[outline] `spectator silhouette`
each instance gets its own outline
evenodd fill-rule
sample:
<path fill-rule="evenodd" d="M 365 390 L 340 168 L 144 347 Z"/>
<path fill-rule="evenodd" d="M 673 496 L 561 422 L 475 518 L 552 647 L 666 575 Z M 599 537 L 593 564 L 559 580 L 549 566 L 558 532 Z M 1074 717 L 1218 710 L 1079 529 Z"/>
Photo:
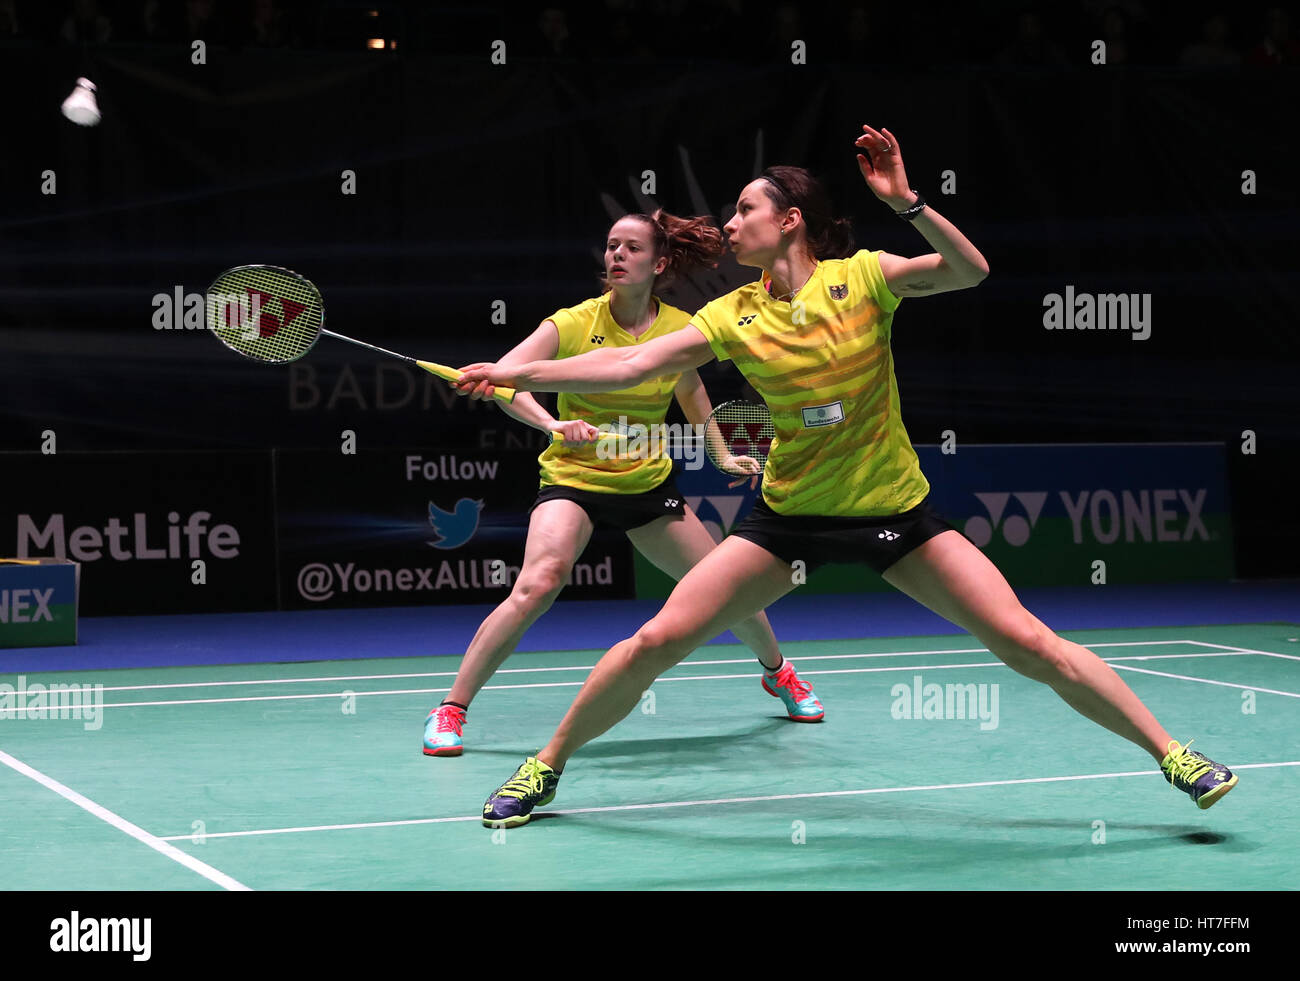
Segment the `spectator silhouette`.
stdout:
<path fill-rule="evenodd" d="M 1215 13 L 1205 19 L 1201 27 L 1201 40 L 1187 45 L 1180 54 L 1179 64 L 1189 67 L 1227 67 L 1240 65 L 1242 61 L 1241 54 L 1227 43 L 1228 29 L 1227 19 L 1221 14 Z"/>

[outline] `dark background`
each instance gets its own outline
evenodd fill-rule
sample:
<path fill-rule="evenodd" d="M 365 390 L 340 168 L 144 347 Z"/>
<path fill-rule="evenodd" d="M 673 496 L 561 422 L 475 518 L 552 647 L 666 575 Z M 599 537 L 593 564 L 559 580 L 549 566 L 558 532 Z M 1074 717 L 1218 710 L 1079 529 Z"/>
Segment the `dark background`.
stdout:
<path fill-rule="evenodd" d="M 650 207 L 638 194 L 643 170 L 656 172 L 654 201 L 676 213 L 728 216 L 738 190 L 765 165 L 793 162 L 821 174 L 864 247 L 918 255 L 930 247 L 865 190 L 851 144 L 865 122 L 896 134 L 911 182 L 988 257 L 992 275 L 975 290 L 904 302 L 894 323 L 894 351 L 908 432 L 920 444 L 954 429 L 960 442 L 1226 441 L 1242 577 L 1300 575 L 1300 525 L 1290 492 L 1300 438 L 1297 419 L 1296 116 L 1300 30 L 1269 4 L 1237 3 L 1228 11 L 1153 3 L 1020 5 L 683 3 L 640 0 L 489 7 L 409 3 L 0 2 L 0 82 L 6 123 L 0 182 L 0 450 L 37 450 L 44 430 L 56 431 L 59 450 L 329 448 L 350 427 L 362 446 L 482 447 L 530 437 L 493 408 L 420 388 L 405 402 L 402 366 L 326 339 L 297 368 L 313 377 L 243 361 L 200 331 L 153 329 L 153 295 L 202 291 L 221 269 L 254 261 L 289 265 L 321 286 L 333 330 L 452 365 L 498 357 L 552 311 L 596 294 L 599 248 L 612 214 Z M 1152 337 L 1043 329 L 1043 297 L 1070 284 L 1078 291 L 1152 293 Z M 104 122 L 90 130 L 66 122 L 57 109 L 81 74 L 97 83 Z M 679 285 L 667 298 L 689 309 L 755 275 L 728 262 L 715 275 Z M 714 403 L 739 394 L 744 381 L 730 364 L 703 370 Z M 207 41 L 207 64 L 191 64 L 192 39 Z M 791 65 L 792 40 L 806 41 L 807 65 Z M 1090 63 L 1095 39 L 1107 39 L 1107 65 Z M 1257 455 L 1238 452 L 1245 429 L 1257 433 Z M 356 195 L 340 194 L 343 169 L 356 171 Z M 42 171 L 56 172 L 57 195 L 41 194 Z M 495 39 L 506 41 L 506 65 L 490 63 Z M 940 193 L 943 171 L 956 172 L 956 195 Z M 1243 170 L 1256 172 L 1258 193 L 1242 194 Z M 506 302 L 507 324 L 491 323 L 493 301 Z"/>

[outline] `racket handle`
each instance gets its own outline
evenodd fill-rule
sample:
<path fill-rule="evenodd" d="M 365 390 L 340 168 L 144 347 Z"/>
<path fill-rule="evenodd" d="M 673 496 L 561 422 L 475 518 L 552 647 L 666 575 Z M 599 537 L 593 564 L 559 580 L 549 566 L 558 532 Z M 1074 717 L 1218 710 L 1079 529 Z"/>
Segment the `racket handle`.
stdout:
<path fill-rule="evenodd" d="M 598 443 L 614 440 L 619 440 L 625 438 L 625 434 L 611 431 L 603 434 L 595 441 Z M 551 431 L 552 445 L 557 445 L 561 444 L 566 440 L 562 433 Z"/>
<path fill-rule="evenodd" d="M 417 360 L 415 364 L 435 375 L 451 382 L 458 381 L 461 372 L 447 366 L 431 362 Z M 516 394 L 516 389 L 503 386 L 495 386 L 494 399 L 508 404 L 513 402 Z"/>

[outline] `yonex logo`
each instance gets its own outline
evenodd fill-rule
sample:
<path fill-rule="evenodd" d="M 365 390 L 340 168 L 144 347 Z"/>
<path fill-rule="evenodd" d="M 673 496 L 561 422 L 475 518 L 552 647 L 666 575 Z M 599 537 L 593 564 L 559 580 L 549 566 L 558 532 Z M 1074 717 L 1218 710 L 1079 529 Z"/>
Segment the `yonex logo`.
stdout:
<path fill-rule="evenodd" d="M 692 509 L 716 542 L 721 542 L 737 522 L 739 512 L 746 500 L 746 494 L 726 494 L 722 495 L 694 496 L 685 499 L 685 504 Z"/>
<path fill-rule="evenodd" d="M 676 508 L 679 503 L 679 499 L 670 498 L 665 500 L 665 507 Z"/>
<path fill-rule="evenodd" d="M 1202 517 L 1208 489 L 1164 488 L 1114 491 L 1102 488 L 1074 492 L 1063 490 L 1056 492 L 1070 524 L 1073 544 L 1083 544 L 1086 536 L 1100 545 L 1110 545 L 1122 539 L 1126 543 L 1147 542 L 1210 541 L 1211 537 Z M 986 510 L 988 517 L 977 515 L 965 522 L 964 533 L 976 546 L 983 547 L 991 542 L 1000 523 L 1003 537 L 1008 544 L 1018 547 L 1026 543 L 1044 508 L 1049 492 L 988 492 L 975 494 Z M 1024 516 L 1014 514 L 1003 520 L 1003 514 L 1012 496 L 1023 506 Z"/>
<path fill-rule="evenodd" d="M 603 344 L 605 337 L 601 335 L 592 335 L 590 339 L 592 343 L 599 344 Z"/>
<path fill-rule="evenodd" d="M 259 308 L 258 333 L 262 339 L 275 335 L 281 328 L 290 325 L 308 306 L 304 304 L 250 288 L 246 291 Z M 275 316 L 270 310 L 271 304 L 278 301 L 281 305 L 282 319 Z"/>
<path fill-rule="evenodd" d="M 892 541 L 898 539 L 901 535 L 888 530 L 883 530 L 878 534 L 878 538 L 888 541 Z"/>
<path fill-rule="evenodd" d="M 975 494 L 987 511 L 989 517 L 975 516 L 966 521 L 964 532 L 967 538 L 979 548 L 989 544 L 1000 522 L 1003 537 L 1011 546 L 1022 546 L 1028 541 L 1032 529 L 1039 517 L 1047 497 L 1047 492 L 986 492 Z M 1013 515 L 1001 521 L 1010 497 L 1014 497 L 1022 504 L 1027 516 Z"/>
<path fill-rule="evenodd" d="M 756 317 L 756 315 L 752 315 L 743 317 L 738 321 L 737 326 L 745 326 L 752 322 Z"/>

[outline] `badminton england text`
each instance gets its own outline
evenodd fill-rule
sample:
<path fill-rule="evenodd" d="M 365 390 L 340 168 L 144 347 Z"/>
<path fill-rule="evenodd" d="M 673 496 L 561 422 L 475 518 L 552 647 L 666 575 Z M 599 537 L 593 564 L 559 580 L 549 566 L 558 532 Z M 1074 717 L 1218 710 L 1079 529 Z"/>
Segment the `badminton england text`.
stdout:
<path fill-rule="evenodd" d="M 210 512 L 196 511 L 190 514 L 183 526 L 178 525 L 181 516 L 173 510 L 168 514 L 167 547 L 149 547 L 149 522 L 146 513 L 135 513 L 132 528 L 122 524 L 116 517 L 110 518 L 102 530 L 91 526 L 76 527 L 65 534 L 64 517 L 61 513 L 50 515 L 43 528 L 28 514 L 18 514 L 17 533 L 17 558 L 26 558 L 52 547 L 54 557 L 62 559 L 69 557 L 79 561 L 95 561 L 103 557 L 103 547 L 107 541 L 109 558 L 121 561 L 135 559 L 177 559 L 182 557 L 181 540 L 183 535 L 187 548 L 183 557 L 190 559 L 203 557 L 205 552 L 218 559 L 238 558 L 240 541 L 238 531 L 230 524 L 219 524 L 207 529 L 206 523 L 212 516 Z"/>
<path fill-rule="evenodd" d="M 151 918 L 80 918 L 79 911 L 73 910 L 68 918 L 58 918 L 51 921 L 50 950 L 56 952 L 131 952 L 133 961 L 149 961 L 151 954 Z"/>
<path fill-rule="evenodd" d="M 22 718 L 30 720 L 71 719 L 84 720 L 82 728 L 91 732 L 102 728 L 103 684 L 90 685 L 72 684 L 27 684 L 25 675 L 19 675 L 17 688 L 7 683 L 0 684 L 0 720 Z"/>

